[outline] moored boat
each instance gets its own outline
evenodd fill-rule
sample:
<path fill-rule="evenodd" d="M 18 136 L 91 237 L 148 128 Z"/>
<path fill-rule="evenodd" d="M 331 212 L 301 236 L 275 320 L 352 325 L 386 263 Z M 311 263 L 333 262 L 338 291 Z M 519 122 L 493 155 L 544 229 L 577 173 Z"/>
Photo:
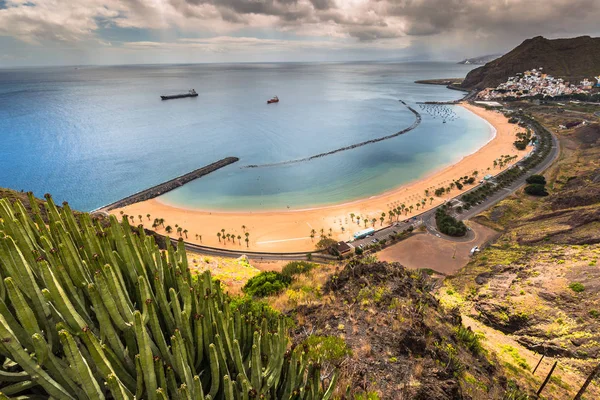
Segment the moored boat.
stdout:
<path fill-rule="evenodd" d="M 280 102 L 279 101 L 278 97 L 276 96 L 274 96 L 274 97 L 268 100 L 267 99 L 267 104 L 276 103 Z"/>
<path fill-rule="evenodd" d="M 162 100 L 176 99 L 181 98 L 192 97 L 196 97 L 199 95 L 198 94 L 194 89 L 190 89 L 188 92 L 188 93 L 179 94 L 175 95 L 162 95 L 160 96 Z"/>

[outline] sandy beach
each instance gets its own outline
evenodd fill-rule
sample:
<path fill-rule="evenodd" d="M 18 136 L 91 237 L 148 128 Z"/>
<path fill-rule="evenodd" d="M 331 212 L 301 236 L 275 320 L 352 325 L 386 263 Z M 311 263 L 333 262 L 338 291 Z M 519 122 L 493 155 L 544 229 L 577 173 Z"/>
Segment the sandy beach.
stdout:
<path fill-rule="evenodd" d="M 164 227 L 171 226 L 173 230 L 172 237 L 177 237 L 175 224 L 187 230 L 187 241 L 204 245 L 232 249 L 247 249 L 251 251 L 280 252 L 307 251 L 314 250 L 322 230 L 336 240 L 348 240 L 354 232 L 364 229 L 363 219 L 369 220 L 369 227 L 373 226 L 371 220 L 376 218 L 375 229 L 381 228 L 380 216 L 386 214 L 384 225 L 389 222 L 387 216 L 390 210 L 404 204 L 408 207 L 413 204 L 414 208 L 403 219 L 422 212 L 423 208 L 416 209 L 416 204 L 427 198 L 425 210 L 435 206 L 450 198 L 457 196 L 461 191 L 455 188 L 443 197 L 437 197 L 433 194 L 436 188 L 445 187 L 458 178 L 478 171 L 477 181 L 487 174 L 498 174 L 502 169 L 493 166 L 493 161 L 504 155 L 517 156 L 516 162 L 531 150 L 518 151 L 513 144 L 519 126 L 512 124 L 499 112 L 487 110 L 462 102 L 463 107 L 488 121 L 496 130 L 496 136 L 488 143 L 476 152 L 465 157 L 455 164 L 433 172 L 425 177 L 380 195 L 342 204 L 305 210 L 234 212 L 215 212 L 177 208 L 160 202 L 159 198 L 137 203 L 111 212 L 119 217 L 120 211 L 135 217 L 135 224 L 139 223 L 138 215 L 143 215 L 142 219 L 145 227 L 151 229 L 154 218 L 164 218 Z M 235 242 L 219 240 L 217 234 L 223 229 L 236 237 Z M 351 214 L 362 217 L 359 224 L 351 219 Z M 249 246 L 244 242 L 245 232 L 249 233 Z M 313 241 L 310 236 L 312 228 L 317 232 Z M 156 231 L 165 235 L 165 228 L 159 227 Z M 466 185 L 462 191 L 470 189 L 472 185 Z M 146 218 L 147 213 L 151 215 L 150 220 Z M 425 190 L 430 191 L 426 197 Z M 201 235 L 201 240 L 195 235 Z M 237 236 L 242 236 L 239 242 Z"/>

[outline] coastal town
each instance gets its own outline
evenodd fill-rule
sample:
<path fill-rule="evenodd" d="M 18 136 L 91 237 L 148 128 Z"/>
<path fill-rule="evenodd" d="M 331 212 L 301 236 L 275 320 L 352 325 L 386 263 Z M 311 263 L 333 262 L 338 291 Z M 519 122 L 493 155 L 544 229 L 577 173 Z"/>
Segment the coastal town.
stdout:
<path fill-rule="evenodd" d="M 600 76 L 595 77 L 597 83 L 587 79 L 581 80 L 578 84 L 572 83 L 545 73 L 543 67 L 525 71 L 514 76 L 509 77 L 506 82 L 500 83 L 496 88 L 486 88 L 478 93 L 477 98 L 484 101 L 493 100 L 517 98 L 524 98 L 540 96 L 545 97 L 553 97 L 574 95 L 581 94 L 589 94 L 595 90 L 600 90 Z"/>

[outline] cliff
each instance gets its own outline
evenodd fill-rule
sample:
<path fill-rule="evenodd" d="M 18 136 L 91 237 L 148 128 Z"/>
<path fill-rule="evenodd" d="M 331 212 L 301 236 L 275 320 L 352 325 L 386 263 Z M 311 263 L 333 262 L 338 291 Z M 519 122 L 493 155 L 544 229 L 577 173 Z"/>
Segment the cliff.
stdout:
<path fill-rule="evenodd" d="M 545 73 L 571 81 L 578 81 L 586 77 L 590 79 L 600 74 L 600 38 L 594 38 L 587 36 L 565 39 L 558 39 L 552 40 L 539 36 L 526 40 L 514 49 L 503 56 L 469 72 L 462 83 L 462 87 L 468 89 L 482 89 L 488 87 L 494 87 L 516 73 L 535 68 L 543 67 Z"/>

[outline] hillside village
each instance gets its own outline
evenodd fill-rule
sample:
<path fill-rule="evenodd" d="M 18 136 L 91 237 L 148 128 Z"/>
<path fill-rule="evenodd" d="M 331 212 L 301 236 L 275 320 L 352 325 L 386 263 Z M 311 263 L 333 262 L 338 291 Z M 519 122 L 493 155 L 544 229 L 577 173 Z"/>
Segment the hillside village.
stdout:
<path fill-rule="evenodd" d="M 552 97 L 567 96 L 581 94 L 590 94 L 600 89 L 600 76 L 596 77 L 597 83 L 587 79 L 582 80 L 578 84 L 572 83 L 545 73 L 543 67 L 535 69 L 529 70 L 522 73 L 518 73 L 514 76 L 509 77 L 506 82 L 500 83 L 497 87 L 484 89 L 478 93 L 477 98 L 481 100 L 493 100 L 515 98 L 524 98 L 540 96 L 545 97 Z"/>

